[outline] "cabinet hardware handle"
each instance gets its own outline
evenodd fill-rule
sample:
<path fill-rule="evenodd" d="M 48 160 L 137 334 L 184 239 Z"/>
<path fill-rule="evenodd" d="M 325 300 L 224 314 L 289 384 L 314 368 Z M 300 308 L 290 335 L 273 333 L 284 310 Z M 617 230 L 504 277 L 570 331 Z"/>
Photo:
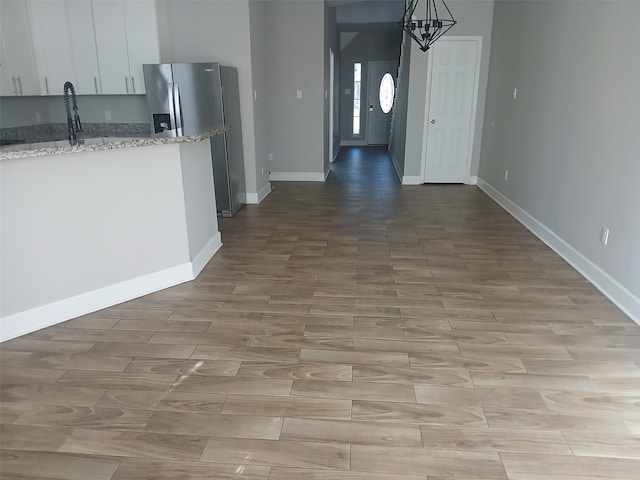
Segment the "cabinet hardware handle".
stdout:
<path fill-rule="evenodd" d="M 132 93 L 136 94 L 135 81 L 133 76 L 131 76 L 131 77 Z"/>
<path fill-rule="evenodd" d="M 128 77 L 126 76 L 124 78 L 125 80 L 125 84 L 126 92 L 128 95 L 129 91 L 129 88 Z"/>
<path fill-rule="evenodd" d="M 94 79 L 95 93 L 97 94 L 99 93 L 98 84 L 97 76 L 96 78 L 94 75 Z"/>
<path fill-rule="evenodd" d="M 19 87 L 19 94 L 22 95 L 23 95 L 23 90 L 21 81 L 21 77 L 19 76 L 18 75 L 17 79 Z"/>
<path fill-rule="evenodd" d="M 47 96 L 48 95 L 50 94 L 48 82 L 48 79 L 45 75 L 44 79 L 45 83 L 45 88 Z"/>
<path fill-rule="evenodd" d="M 12 80 L 14 88 L 14 94 L 17 95 L 18 95 L 18 91 L 16 78 L 15 76 L 11 78 L 13 79 Z"/>

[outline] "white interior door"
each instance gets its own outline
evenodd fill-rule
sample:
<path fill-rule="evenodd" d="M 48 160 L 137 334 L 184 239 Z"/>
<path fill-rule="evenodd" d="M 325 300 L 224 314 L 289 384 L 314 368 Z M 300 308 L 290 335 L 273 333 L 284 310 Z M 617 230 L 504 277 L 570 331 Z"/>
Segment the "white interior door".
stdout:
<path fill-rule="evenodd" d="M 429 63 L 431 75 L 428 113 L 425 128 L 427 134 L 425 154 L 425 183 L 467 183 L 469 179 L 477 94 L 479 75 L 479 42 L 474 39 L 466 40 L 451 40 L 441 39 L 433 45 Z"/>
<path fill-rule="evenodd" d="M 384 145 L 389 143 L 390 130 L 391 124 L 391 109 L 395 95 L 395 90 L 397 73 L 397 63 L 393 62 L 368 62 L 368 102 L 367 106 L 368 110 L 367 121 L 367 145 Z M 384 83 L 383 80 L 386 74 L 390 75 L 391 85 L 387 79 Z M 381 86 L 383 87 L 382 93 Z"/>

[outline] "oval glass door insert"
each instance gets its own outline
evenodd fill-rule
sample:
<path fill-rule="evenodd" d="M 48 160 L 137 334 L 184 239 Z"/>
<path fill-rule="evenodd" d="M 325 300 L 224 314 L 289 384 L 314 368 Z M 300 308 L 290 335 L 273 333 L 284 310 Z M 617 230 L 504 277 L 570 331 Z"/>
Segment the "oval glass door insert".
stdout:
<path fill-rule="evenodd" d="M 379 100 L 382 111 L 386 114 L 390 112 L 393 105 L 394 99 L 395 90 L 394 79 L 390 73 L 386 73 L 382 78 L 379 89 Z"/>

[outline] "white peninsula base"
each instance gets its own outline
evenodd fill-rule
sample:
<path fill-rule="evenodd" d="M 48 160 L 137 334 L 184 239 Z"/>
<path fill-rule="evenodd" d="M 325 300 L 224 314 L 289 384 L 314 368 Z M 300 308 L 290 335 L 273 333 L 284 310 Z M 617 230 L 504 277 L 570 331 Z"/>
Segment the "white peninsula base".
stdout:
<path fill-rule="evenodd" d="M 194 279 L 222 245 L 217 221 L 211 158 L 208 138 L 198 141 L 55 155 L 0 160 L 0 342 L 171 286 Z"/>

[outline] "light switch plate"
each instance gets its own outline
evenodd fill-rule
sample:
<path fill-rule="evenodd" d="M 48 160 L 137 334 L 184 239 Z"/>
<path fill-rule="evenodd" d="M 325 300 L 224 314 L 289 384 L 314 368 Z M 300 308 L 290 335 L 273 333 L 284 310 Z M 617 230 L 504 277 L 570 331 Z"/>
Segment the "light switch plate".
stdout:
<path fill-rule="evenodd" d="M 297 99 L 301 99 L 302 97 L 302 90 L 297 90 Z"/>

